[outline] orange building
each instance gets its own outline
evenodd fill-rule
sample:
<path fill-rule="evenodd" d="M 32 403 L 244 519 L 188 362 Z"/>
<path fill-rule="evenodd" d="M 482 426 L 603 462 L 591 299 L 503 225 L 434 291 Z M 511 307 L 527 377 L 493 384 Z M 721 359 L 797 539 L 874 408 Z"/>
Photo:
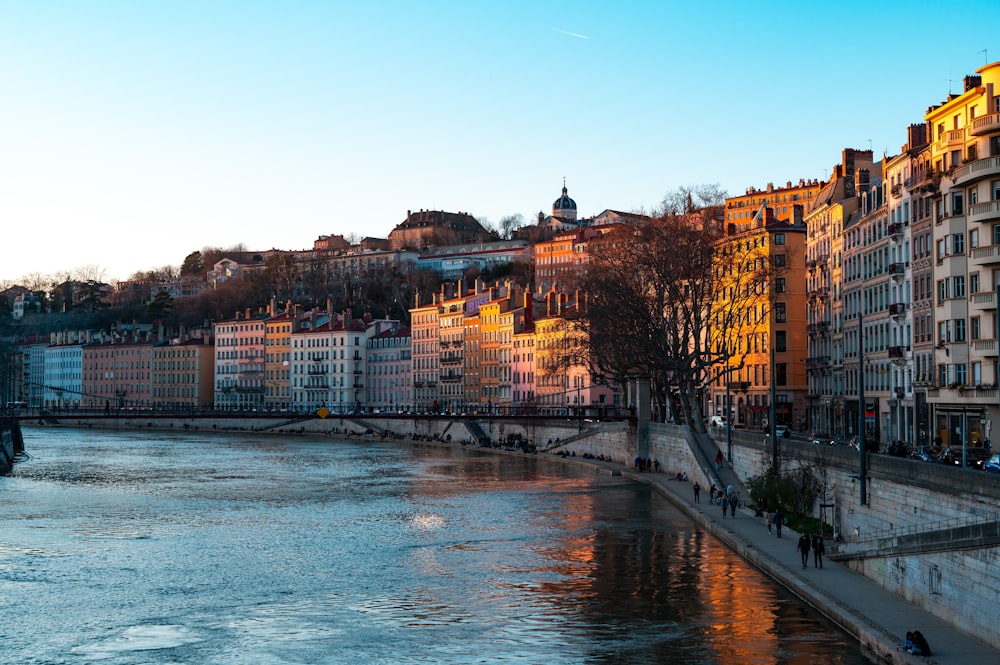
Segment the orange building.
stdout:
<path fill-rule="evenodd" d="M 728 358 L 728 364 L 719 371 L 711 386 L 708 415 L 720 415 L 732 418 L 733 423 L 759 429 L 768 425 L 771 384 L 773 379 L 775 394 L 775 415 L 777 423 L 797 429 L 805 427 L 807 384 L 805 361 L 807 353 L 806 326 L 806 228 L 802 220 L 803 206 L 797 203 L 786 207 L 791 212 L 785 219 L 779 218 L 771 206 L 762 206 L 752 218 L 738 217 L 727 225 L 727 234 L 719 243 L 719 252 L 767 267 L 767 277 L 755 283 L 753 275 L 746 284 L 734 285 L 734 289 L 752 287 L 757 294 L 712 304 L 718 311 L 737 310 L 729 315 L 729 321 L 741 321 L 739 327 L 714 331 L 716 350 Z M 810 191 L 799 191 L 797 200 L 810 199 Z M 730 297 L 731 289 L 719 289 L 720 297 Z M 727 211 L 740 209 L 727 202 Z M 774 349 L 774 364 L 771 368 L 771 349 Z"/>

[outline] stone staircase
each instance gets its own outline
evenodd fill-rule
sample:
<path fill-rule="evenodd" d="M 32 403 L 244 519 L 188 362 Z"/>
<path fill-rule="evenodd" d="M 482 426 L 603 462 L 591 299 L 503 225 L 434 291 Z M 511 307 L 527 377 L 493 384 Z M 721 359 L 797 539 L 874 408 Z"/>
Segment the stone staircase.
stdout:
<path fill-rule="evenodd" d="M 985 515 L 971 516 L 927 524 L 920 524 L 899 529 L 883 530 L 865 538 L 849 537 L 845 542 L 834 544 L 835 550 L 830 553 L 830 557 L 836 560 L 848 560 L 878 557 L 897 556 L 1000 546 L 1000 512 Z"/>

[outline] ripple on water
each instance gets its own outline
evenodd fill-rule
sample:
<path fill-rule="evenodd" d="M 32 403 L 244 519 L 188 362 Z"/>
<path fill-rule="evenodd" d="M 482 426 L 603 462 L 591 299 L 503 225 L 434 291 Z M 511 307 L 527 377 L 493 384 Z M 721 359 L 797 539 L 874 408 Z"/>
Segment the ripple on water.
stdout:
<path fill-rule="evenodd" d="M 75 647 L 70 650 L 78 655 L 90 658 L 108 657 L 125 652 L 161 650 L 174 648 L 202 641 L 204 637 L 187 626 L 164 624 L 152 624 L 128 627 L 105 639 L 92 643 Z"/>

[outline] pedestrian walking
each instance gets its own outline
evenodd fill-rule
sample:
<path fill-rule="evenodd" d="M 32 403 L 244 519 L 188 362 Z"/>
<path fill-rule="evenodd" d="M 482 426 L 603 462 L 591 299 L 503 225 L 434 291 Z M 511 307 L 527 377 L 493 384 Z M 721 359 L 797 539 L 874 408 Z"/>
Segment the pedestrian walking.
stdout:
<path fill-rule="evenodd" d="M 721 506 L 722 510 L 722 514 L 723 520 L 727 513 L 729 506 L 728 500 L 728 496 L 724 496 L 720 491 L 719 502 Z"/>
<path fill-rule="evenodd" d="M 774 515 L 768 506 L 765 510 L 765 523 L 767 527 L 769 535 L 772 532 L 772 527 L 774 520 Z"/>
<path fill-rule="evenodd" d="M 715 486 L 714 482 L 712 482 L 710 488 L 710 502 L 713 503 L 715 502 L 716 496 L 718 492 L 717 488 Z"/>
<path fill-rule="evenodd" d="M 802 560 L 802 568 L 806 570 L 807 566 L 809 553 L 811 549 L 811 541 L 808 533 L 803 533 L 798 541 L 797 548 L 801 554 Z"/>
<path fill-rule="evenodd" d="M 701 488 L 699 483 L 696 481 L 693 485 L 694 498 L 696 503 L 700 503 L 700 492 Z"/>
<path fill-rule="evenodd" d="M 784 521 L 784 516 L 779 506 L 775 511 L 773 518 L 773 522 L 775 527 L 776 533 L 776 538 L 782 538 L 782 528 Z"/>
<path fill-rule="evenodd" d="M 812 539 L 812 548 L 814 556 L 814 567 L 823 568 L 823 555 L 825 552 L 825 544 L 822 536 L 820 533 L 816 533 Z"/>
<path fill-rule="evenodd" d="M 717 453 L 715 457 L 715 465 L 716 471 L 720 469 L 722 464 L 723 458 L 721 450 L 717 450 Z"/>

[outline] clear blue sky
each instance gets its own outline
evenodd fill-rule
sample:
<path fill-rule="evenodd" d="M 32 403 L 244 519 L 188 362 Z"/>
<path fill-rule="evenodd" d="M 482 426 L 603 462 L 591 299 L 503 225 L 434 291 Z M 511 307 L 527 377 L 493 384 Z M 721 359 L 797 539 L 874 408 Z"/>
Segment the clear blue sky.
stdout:
<path fill-rule="evenodd" d="M 844 146 L 897 154 L 908 126 L 987 61 L 1000 60 L 995 28 L 1000 11 L 995 2 L 972 1 L 951 12 L 938 3 L 556 2 L 413 2 L 0 0 L 0 213 L 3 242 L 0 277 L 6 284 L 32 273 L 49 274 L 97 265 L 109 280 L 164 265 L 178 265 L 191 250 L 244 243 L 251 249 L 306 249 L 321 234 L 386 236 L 411 208 L 462 211 L 497 221 L 506 214 L 548 212 L 565 179 L 581 215 L 654 208 L 668 191 L 684 186 L 715 182 L 733 194 L 771 182 L 828 177 Z"/>

